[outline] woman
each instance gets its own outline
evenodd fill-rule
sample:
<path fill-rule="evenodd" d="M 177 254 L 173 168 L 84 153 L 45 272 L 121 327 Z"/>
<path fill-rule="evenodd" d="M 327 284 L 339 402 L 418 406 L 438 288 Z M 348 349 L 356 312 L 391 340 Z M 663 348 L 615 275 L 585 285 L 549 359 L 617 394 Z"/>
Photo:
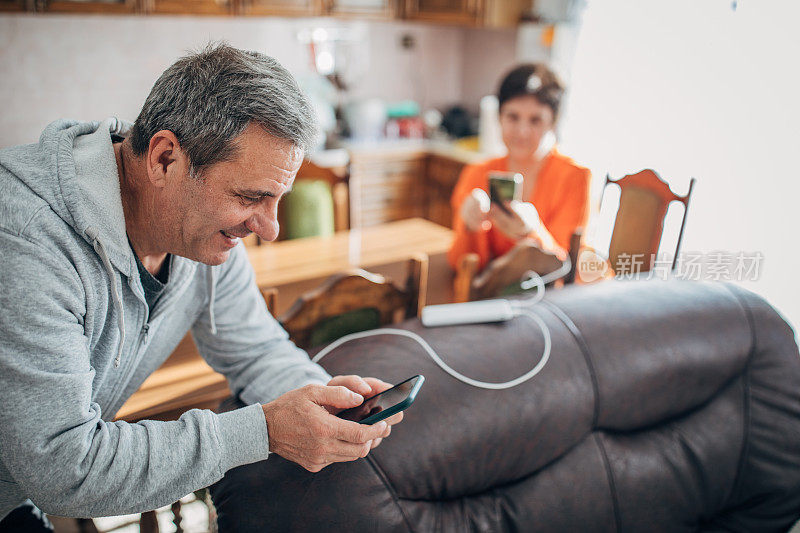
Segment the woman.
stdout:
<path fill-rule="evenodd" d="M 518 66 L 504 78 L 498 91 L 499 117 L 503 141 L 509 151 L 506 156 L 464 168 L 451 198 L 456 236 L 448 255 L 449 262 L 455 269 L 460 256 L 472 252 L 479 254 L 481 270 L 491 260 L 506 253 L 520 240 L 530 238 L 542 248 L 565 256 L 571 236 L 577 228 L 585 224 L 588 213 L 590 172 L 556 150 L 554 130 L 564 89 L 553 72 L 542 64 Z M 508 202 L 509 213 L 491 203 L 488 194 L 488 174 L 493 171 L 517 172 L 523 175 L 522 201 Z"/>

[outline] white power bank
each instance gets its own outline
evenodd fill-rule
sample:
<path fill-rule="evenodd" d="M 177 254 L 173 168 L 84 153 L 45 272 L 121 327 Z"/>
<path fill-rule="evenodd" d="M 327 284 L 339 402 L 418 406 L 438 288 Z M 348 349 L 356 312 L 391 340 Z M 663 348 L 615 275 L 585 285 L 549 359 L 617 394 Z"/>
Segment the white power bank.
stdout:
<path fill-rule="evenodd" d="M 433 327 L 479 323 L 498 322 L 509 320 L 514 317 L 514 312 L 508 300 L 502 299 L 494 299 L 462 303 L 426 306 L 422 309 L 421 320 L 423 325 L 427 327 Z"/>

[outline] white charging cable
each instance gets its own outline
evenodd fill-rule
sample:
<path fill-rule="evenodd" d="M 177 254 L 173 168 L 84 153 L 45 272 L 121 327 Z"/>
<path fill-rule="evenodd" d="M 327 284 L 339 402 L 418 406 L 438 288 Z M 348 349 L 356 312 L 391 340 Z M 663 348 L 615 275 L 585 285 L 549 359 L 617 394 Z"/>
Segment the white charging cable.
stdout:
<path fill-rule="evenodd" d="M 542 293 L 541 297 L 536 300 L 538 302 L 543 297 L 544 289 L 544 285 L 558 280 L 566 276 L 570 272 L 572 265 L 570 258 L 567 256 L 559 268 L 543 276 L 531 270 L 524 275 L 529 277 L 521 282 L 521 288 L 524 290 L 528 290 L 536 286 Z"/>
<path fill-rule="evenodd" d="M 393 335 L 407 337 L 417 342 L 440 368 L 459 381 L 478 388 L 497 390 L 512 388 L 529 380 L 535 376 L 543 369 L 550 357 L 552 342 L 550 331 L 545 322 L 535 313 L 531 309 L 544 297 L 545 285 L 566 275 L 570 269 L 569 258 L 563 267 L 544 276 L 540 275 L 533 271 L 526 272 L 527 279 L 522 282 L 522 288 L 527 290 L 536 286 L 537 292 L 533 297 L 509 302 L 514 317 L 526 316 L 536 322 L 542 333 L 544 341 L 544 346 L 541 358 L 533 368 L 524 374 L 510 381 L 499 383 L 485 382 L 473 379 L 460 373 L 446 364 L 425 340 L 414 332 L 392 328 L 383 328 L 350 334 L 340 338 L 332 343 L 316 354 L 312 360 L 315 363 L 346 342 L 372 336 L 385 335 Z"/>

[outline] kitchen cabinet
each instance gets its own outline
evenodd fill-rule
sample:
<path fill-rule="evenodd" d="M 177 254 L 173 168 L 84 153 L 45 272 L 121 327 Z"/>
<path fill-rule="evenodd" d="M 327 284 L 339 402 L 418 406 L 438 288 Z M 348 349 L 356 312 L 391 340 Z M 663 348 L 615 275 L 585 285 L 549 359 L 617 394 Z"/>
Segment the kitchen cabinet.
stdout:
<path fill-rule="evenodd" d="M 529 12 L 532 6 L 532 0 L 483 0 L 484 4 L 481 14 L 482 19 L 481 24 L 485 27 L 501 28 L 502 27 L 513 28 L 517 27 L 524 15 Z"/>
<path fill-rule="evenodd" d="M 238 12 L 244 15 L 265 16 L 318 16 L 324 14 L 325 0 L 240 0 L 241 5 Z"/>
<path fill-rule="evenodd" d="M 424 147 L 419 149 L 375 150 L 351 151 L 350 179 L 349 183 L 351 215 L 351 228 L 368 227 L 387 222 L 415 217 L 423 217 L 442 226 L 451 227 L 453 214 L 450 205 L 452 193 L 466 163 L 465 159 L 430 150 Z"/>
<path fill-rule="evenodd" d="M 406 19 L 449 24 L 491 27 L 515 27 L 524 13 L 530 9 L 532 0 L 405 0 L 404 8 L 404 15 Z"/>
<path fill-rule="evenodd" d="M 234 0 L 142 0 L 145 12 L 157 14 L 181 14 L 204 15 L 230 15 L 234 14 Z"/>
<path fill-rule="evenodd" d="M 405 0 L 404 16 L 408 19 L 442 23 L 472 25 L 478 23 L 482 0 Z"/>
<path fill-rule="evenodd" d="M 139 0 L 120 0 L 98 1 L 70 0 L 37 0 L 31 3 L 36 11 L 47 12 L 101 13 L 118 14 L 131 14 L 139 11 Z"/>
<path fill-rule="evenodd" d="M 355 16 L 373 18 L 391 19 L 397 15 L 396 0 L 326 0 L 327 4 L 325 10 L 326 14 L 338 16 Z"/>
<path fill-rule="evenodd" d="M 374 226 L 378 224 L 409 218 L 424 216 L 426 210 L 425 205 L 424 177 L 426 154 L 424 150 L 400 150 L 376 153 L 355 151 L 351 153 L 349 188 L 351 212 L 350 221 L 353 228 Z"/>
<path fill-rule="evenodd" d="M 450 203 L 451 196 L 465 163 L 459 160 L 436 154 L 432 154 L 427 157 L 424 190 L 425 188 L 426 207 L 425 218 L 440 225 L 451 228 L 453 215 Z"/>
<path fill-rule="evenodd" d="M 352 17 L 387 20 L 403 19 L 444 24 L 491 27 L 515 27 L 523 14 L 530 9 L 532 0 L 0 0 L 0 11 L 20 11 L 131 14 L 241 15 L 250 16 L 319 16 Z"/>
<path fill-rule="evenodd" d="M 25 10 L 26 6 L 26 0 L 0 0 L 0 12 L 13 11 L 20 11 Z"/>

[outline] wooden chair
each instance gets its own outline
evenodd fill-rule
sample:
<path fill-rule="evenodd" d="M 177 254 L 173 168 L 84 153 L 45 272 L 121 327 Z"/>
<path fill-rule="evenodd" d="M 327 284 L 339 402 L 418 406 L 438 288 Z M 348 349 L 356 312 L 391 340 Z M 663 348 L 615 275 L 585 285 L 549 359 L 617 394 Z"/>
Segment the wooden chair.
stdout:
<path fill-rule="evenodd" d="M 330 342 L 347 334 L 375 328 L 418 315 L 425 302 L 425 295 L 427 291 L 428 259 L 424 254 L 419 254 L 408 261 L 408 273 L 404 288 L 400 288 L 385 277 L 359 269 L 355 269 L 332 276 L 320 287 L 300 297 L 279 320 L 297 346 L 308 349 Z"/>
<path fill-rule="evenodd" d="M 609 248 L 608 258 L 616 274 L 627 274 L 633 272 L 646 272 L 652 269 L 663 233 L 663 224 L 669 205 L 675 200 L 685 205 L 679 234 L 672 263 L 672 270 L 676 266 L 688 210 L 689 203 L 695 179 L 690 180 L 688 191 L 685 196 L 676 195 L 654 170 L 647 169 L 640 172 L 614 180 L 607 176 L 603 194 L 610 183 L 620 186 L 620 200 Z M 634 261 L 640 257 L 641 261 Z"/>
<path fill-rule="evenodd" d="M 527 278 L 526 273 L 530 271 L 543 275 L 553 272 L 563 266 L 564 262 L 555 254 L 541 250 L 531 240 L 522 240 L 506 254 L 491 261 L 481 273 L 477 275 L 479 260 L 478 255 L 473 253 L 462 256 L 458 263 L 454 285 L 454 302 L 462 302 L 489 298 L 521 292 L 520 284 Z"/>
<path fill-rule="evenodd" d="M 341 231 L 349 229 L 349 169 L 347 166 L 341 167 L 322 167 L 306 159 L 297 173 L 296 180 L 303 179 L 317 179 L 326 181 L 330 186 L 333 199 L 334 209 L 334 225 L 335 231 Z"/>
<path fill-rule="evenodd" d="M 579 226 L 573 233 L 570 239 L 570 244 L 568 252 L 570 263 L 570 269 L 564 280 L 564 284 L 571 284 L 575 282 L 577 271 L 578 273 L 578 262 L 583 240 L 583 234 L 584 228 Z"/>
<path fill-rule="evenodd" d="M 334 231 L 341 231 L 349 229 L 349 166 L 327 167 L 320 166 L 305 158 L 296 176 L 296 180 L 320 180 L 325 182 L 330 186 L 333 203 Z M 242 239 L 246 247 L 259 246 L 265 243 L 254 233 Z M 285 214 L 279 208 L 279 220 L 282 226 L 277 241 L 286 239 L 285 229 L 286 223 Z"/>
<path fill-rule="evenodd" d="M 278 288 L 272 288 L 260 287 L 259 289 L 264 300 L 270 313 L 274 316 L 277 306 Z"/>
<path fill-rule="evenodd" d="M 318 165 L 306 158 L 298 171 L 295 181 L 295 194 L 305 194 L 305 202 L 310 202 L 324 213 L 329 209 L 322 205 L 316 206 L 317 202 L 331 200 L 322 200 L 321 190 L 317 187 L 308 183 L 306 187 L 300 187 L 305 182 L 324 182 L 329 189 L 333 207 L 333 231 L 342 231 L 349 228 L 349 171 L 347 167 L 326 168 Z M 286 229 L 293 226 L 297 232 L 297 221 L 287 206 L 292 203 L 287 199 L 283 209 L 279 209 L 280 232 L 277 240 L 284 240 L 291 237 Z M 324 226 L 330 226 L 322 221 L 318 221 Z M 328 191 L 324 191 L 326 197 Z"/>

